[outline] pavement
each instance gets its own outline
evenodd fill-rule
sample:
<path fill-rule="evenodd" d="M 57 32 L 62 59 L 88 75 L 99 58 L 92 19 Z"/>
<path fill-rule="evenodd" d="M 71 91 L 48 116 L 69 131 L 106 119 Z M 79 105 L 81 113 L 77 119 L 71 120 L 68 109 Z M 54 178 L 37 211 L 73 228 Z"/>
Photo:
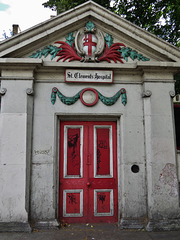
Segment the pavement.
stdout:
<path fill-rule="evenodd" d="M 72 224 L 74 225 L 69 225 L 56 230 L 38 230 L 34 229 L 31 233 L 22 233 L 8 232 L 0 233 L 0 240 L 162 240 L 160 239 L 167 240 L 180 240 L 180 231 L 175 231 L 153 232 L 148 232 L 144 230 L 122 230 L 118 228 L 116 224 Z"/>

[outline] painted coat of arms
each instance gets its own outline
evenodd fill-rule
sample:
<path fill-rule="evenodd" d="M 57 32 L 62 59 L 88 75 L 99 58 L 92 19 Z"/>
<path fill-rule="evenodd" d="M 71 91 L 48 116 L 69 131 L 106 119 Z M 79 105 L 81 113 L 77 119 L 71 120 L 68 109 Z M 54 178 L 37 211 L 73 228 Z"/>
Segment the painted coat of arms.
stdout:
<path fill-rule="evenodd" d="M 57 62 L 61 60 L 70 62 L 74 60 L 84 62 L 99 62 L 106 61 L 110 63 L 112 62 L 119 63 L 117 62 L 124 63 L 124 59 L 127 63 L 129 56 L 133 60 L 149 61 L 150 59 L 137 52 L 137 51 L 125 46 L 123 43 L 113 43 L 113 37 L 107 33 L 106 33 L 105 37 L 101 30 L 96 28 L 93 22 L 88 21 L 83 29 L 76 32 L 75 37 L 73 32 L 69 33 L 66 37 L 66 41 L 58 41 L 54 43 L 59 45 L 59 47 L 51 45 L 47 46 L 41 50 L 38 51 L 30 56 L 32 58 L 41 58 L 42 56 L 47 57 L 50 53 L 51 57 L 51 60 L 57 56 Z"/>

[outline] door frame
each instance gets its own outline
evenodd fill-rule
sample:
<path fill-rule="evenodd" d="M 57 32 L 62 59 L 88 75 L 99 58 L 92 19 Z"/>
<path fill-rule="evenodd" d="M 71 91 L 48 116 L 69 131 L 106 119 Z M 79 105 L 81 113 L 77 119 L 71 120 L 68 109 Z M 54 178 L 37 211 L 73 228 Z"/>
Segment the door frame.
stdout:
<path fill-rule="evenodd" d="M 118 113 L 112 114 L 97 114 L 93 113 L 85 114 L 80 114 L 76 115 L 72 113 L 55 113 L 54 118 L 54 157 L 53 162 L 54 162 L 53 166 L 54 178 L 54 186 L 53 203 L 55 210 L 55 215 L 58 222 L 59 220 L 59 167 L 60 169 L 59 162 L 60 162 L 59 155 L 60 149 L 59 151 L 60 131 L 60 122 L 63 121 L 116 121 L 117 127 L 117 170 L 118 198 L 118 226 L 120 222 L 120 217 L 122 212 L 121 191 L 122 190 L 120 182 L 121 182 L 122 176 L 121 166 L 122 152 L 121 150 L 123 145 L 123 114 Z"/>

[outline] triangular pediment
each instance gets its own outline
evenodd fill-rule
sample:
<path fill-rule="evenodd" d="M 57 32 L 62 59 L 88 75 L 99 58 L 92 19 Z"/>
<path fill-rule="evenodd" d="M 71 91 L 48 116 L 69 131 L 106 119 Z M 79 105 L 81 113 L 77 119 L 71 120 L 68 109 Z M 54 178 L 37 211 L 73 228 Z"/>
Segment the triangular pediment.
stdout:
<path fill-rule="evenodd" d="M 98 60 L 96 62 L 102 61 L 122 63 L 130 63 L 136 61 L 147 61 L 176 62 L 180 62 L 180 50 L 172 45 L 131 23 L 119 16 L 102 7 L 91 1 L 89 1 L 77 7 L 29 29 L 7 40 L 0 43 L 0 58 L 26 58 L 30 57 L 35 58 L 40 58 L 46 61 L 67 61 L 84 61 L 86 54 L 91 61 Z M 82 42 L 87 42 L 90 40 L 84 40 L 85 35 L 95 38 L 91 42 L 96 42 L 90 45 L 96 44 L 96 48 L 92 54 L 95 59 L 92 60 L 90 54 L 84 52 L 85 48 Z M 110 46 L 112 49 L 111 53 L 107 53 L 110 48 Z M 72 56 L 75 52 L 78 57 Z M 84 44 L 88 49 L 88 44 Z M 121 56 L 121 60 L 117 57 L 120 56 Z M 89 47 L 93 49 L 93 45 Z M 69 56 L 67 54 L 71 52 Z"/>

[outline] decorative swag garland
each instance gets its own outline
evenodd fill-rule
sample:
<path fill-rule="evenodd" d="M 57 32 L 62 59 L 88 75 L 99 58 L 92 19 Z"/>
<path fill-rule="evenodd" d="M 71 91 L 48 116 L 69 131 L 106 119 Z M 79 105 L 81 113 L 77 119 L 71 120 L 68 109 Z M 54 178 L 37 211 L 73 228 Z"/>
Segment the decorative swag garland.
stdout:
<path fill-rule="evenodd" d="M 116 102 L 119 98 L 121 95 L 121 101 L 124 106 L 126 105 L 127 101 L 126 90 L 123 88 L 121 88 L 114 96 L 110 97 L 106 97 L 101 94 L 98 90 L 94 89 L 91 89 L 98 94 L 98 99 L 100 99 L 102 103 L 106 105 L 106 106 L 110 106 L 116 103 Z M 81 94 L 85 89 L 80 90 L 77 94 L 72 97 L 67 97 L 62 94 L 55 86 L 52 90 L 51 97 L 51 101 L 53 105 L 55 104 L 56 100 L 56 95 L 58 96 L 61 101 L 62 102 L 67 105 L 71 105 L 75 103 L 77 100 L 81 98 Z"/>

